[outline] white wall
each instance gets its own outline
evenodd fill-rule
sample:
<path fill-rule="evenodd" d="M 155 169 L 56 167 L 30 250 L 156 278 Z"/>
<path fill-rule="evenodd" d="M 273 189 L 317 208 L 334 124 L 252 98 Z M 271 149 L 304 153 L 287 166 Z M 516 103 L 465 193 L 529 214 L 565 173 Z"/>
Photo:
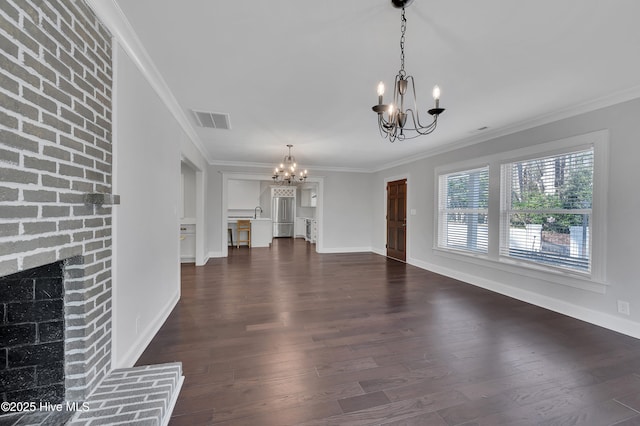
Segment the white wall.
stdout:
<path fill-rule="evenodd" d="M 260 181 L 254 180 L 229 179 L 227 183 L 227 205 L 229 210 L 245 210 L 253 215 L 254 210 L 260 203 Z"/>
<path fill-rule="evenodd" d="M 121 195 L 121 205 L 114 207 L 113 350 L 114 368 L 132 366 L 162 324 L 180 296 L 179 255 L 179 222 L 178 213 L 182 132 L 180 127 L 130 59 L 121 49 L 116 49 L 117 56 L 114 68 L 114 192 Z"/>
<path fill-rule="evenodd" d="M 640 246 L 634 242 L 640 234 L 640 223 L 637 219 L 640 208 L 640 198 L 637 194 L 637 160 L 640 156 L 640 120 L 640 99 L 631 101 L 463 148 L 376 173 L 372 187 L 374 216 L 372 220 L 373 245 L 375 252 L 383 252 L 385 243 L 384 218 L 384 180 L 390 176 L 408 175 L 409 209 L 414 208 L 417 214 L 409 217 L 408 262 L 536 304 L 635 336 L 640 338 L 640 280 L 636 264 L 640 256 Z M 463 256 L 451 257 L 439 254 L 433 250 L 434 233 L 435 171 L 436 167 L 587 133 L 608 128 L 610 135 L 607 226 L 606 256 L 607 284 L 604 294 L 553 283 L 553 277 L 547 280 L 528 276 L 506 270 L 500 263 L 474 262 Z M 617 302 L 620 298 L 631 303 L 631 315 L 627 316 L 617 313 Z"/>
<path fill-rule="evenodd" d="M 372 247 L 371 231 L 373 214 L 371 194 L 372 184 L 371 174 L 363 173 L 330 172 L 325 174 L 323 201 L 323 220 L 321 232 L 323 233 L 323 252 L 346 252 L 371 251 Z"/>
<path fill-rule="evenodd" d="M 183 193 L 183 202 L 184 204 L 183 209 L 184 215 L 181 217 L 188 218 L 196 218 L 196 171 L 184 162 L 181 162 L 181 172 L 183 176 L 183 183 L 184 185 L 182 189 Z"/>
<path fill-rule="evenodd" d="M 259 204 L 263 211 L 261 216 L 265 218 L 272 218 L 271 211 L 271 189 L 272 181 L 260 181 L 260 193 Z"/>
<path fill-rule="evenodd" d="M 202 266 L 208 261 L 207 226 L 206 220 L 207 214 L 207 201 L 206 203 L 208 179 L 207 177 L 208 169 L 208 164 L 206 160 L 198 149 L 187 135 L 183 133 L 181 137 L 180 146 L 182 158 L 182 162 L 187 164 L 191 169 L 195 171 L 194 195 L 196 227 L 196 266 Z"/>

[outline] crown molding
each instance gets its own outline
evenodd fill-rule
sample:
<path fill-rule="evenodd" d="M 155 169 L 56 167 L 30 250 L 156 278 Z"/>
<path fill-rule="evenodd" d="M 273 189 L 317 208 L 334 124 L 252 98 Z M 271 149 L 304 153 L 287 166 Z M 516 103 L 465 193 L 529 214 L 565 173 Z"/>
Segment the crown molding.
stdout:
<path fill-rule="evenodd" d="M 499 128 L 461 139 L 429 149 L 423 153 L 382 165 L 371 172 L 379 172 L 427 158 L 480 143 L 526 130 L 543 125 L 548 124 L 615 105 L 635 99 L 640 98 L 640 86 L 636 86 L 631 88 L 613 93 L 606 96 L 561 109 Z"/>
<path fill-rule="evenodd" d="M 270 171 L 274 170 L 274 165 L 278 162 L 268 163 L 242 162 L 234 161 L 215 161 L 208 163 L 213 166 L 230 167 L 239 167 L 246 168 L 250 167 L 257 168 L 264 168 Z M 355 168 L 337 167 L 314 165 L 306 165 L 306 168 L 313 172 L 316 171 L 341 172 L 350 173 L 372 173 L 372 170 L 368 169 Z"/>
<path fill-rule="evenodd" d="M 210 157 L 197 133 L 157 68 L 123 12 L 115 0 L 85 0 L 100 20 L 109 30 L 122 48 L 134 63 L 155 91 L 191 141 L 196 147 L 207 162 L 211 163 Z"/>

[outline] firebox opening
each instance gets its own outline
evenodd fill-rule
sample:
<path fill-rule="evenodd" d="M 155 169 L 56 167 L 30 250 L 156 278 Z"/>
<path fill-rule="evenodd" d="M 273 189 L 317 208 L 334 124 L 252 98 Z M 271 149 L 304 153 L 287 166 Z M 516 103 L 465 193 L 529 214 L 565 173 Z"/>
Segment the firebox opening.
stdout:
<path fill-rule="evenodd" d="M 54 404 L 62 403 L 65 397 L 64 286 L 64 260 L 20 272 L 0 278 L 0 399 L 7 402 L 48 402 Z"/>

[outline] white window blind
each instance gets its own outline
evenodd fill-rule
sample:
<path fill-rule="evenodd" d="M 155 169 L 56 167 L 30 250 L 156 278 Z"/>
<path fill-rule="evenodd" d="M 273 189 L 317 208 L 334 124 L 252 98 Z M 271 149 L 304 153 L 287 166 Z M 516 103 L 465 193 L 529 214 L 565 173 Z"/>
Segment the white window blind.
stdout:
<path fill-rule="evenodd" d="M 565 269 L 581 272 L 591 272 L 591 231 L 594 153 L 593 147 L 585 150 L 540 158 L 530 159 L 502 165 L 502 181 L 501 236 L 500 255 L 514 259 L 537 263 L 549 267 Z"/>
<path fill-rule="evenodd" d="M 480 253 L 486 253 L 488 249 L 488 231 L 487 227 L 488 199 L 488 167 L 439 175 L 439 184 L 438 247 Z"/>

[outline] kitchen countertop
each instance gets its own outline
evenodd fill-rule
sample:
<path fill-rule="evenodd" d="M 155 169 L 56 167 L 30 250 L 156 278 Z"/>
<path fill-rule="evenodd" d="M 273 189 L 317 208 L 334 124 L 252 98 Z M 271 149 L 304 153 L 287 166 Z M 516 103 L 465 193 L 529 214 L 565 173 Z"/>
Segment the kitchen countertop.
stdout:
<path fill-rule="evenodd" d="M 227 220 L 228 223 L 236 223 L 238 219 L 239 220 L 245 220 L 247 219 L 253 221 L 270 221 L 273 219 L 269 218 L 259 218 L 255 219 L 252 217 L 228 217 Z"/>

